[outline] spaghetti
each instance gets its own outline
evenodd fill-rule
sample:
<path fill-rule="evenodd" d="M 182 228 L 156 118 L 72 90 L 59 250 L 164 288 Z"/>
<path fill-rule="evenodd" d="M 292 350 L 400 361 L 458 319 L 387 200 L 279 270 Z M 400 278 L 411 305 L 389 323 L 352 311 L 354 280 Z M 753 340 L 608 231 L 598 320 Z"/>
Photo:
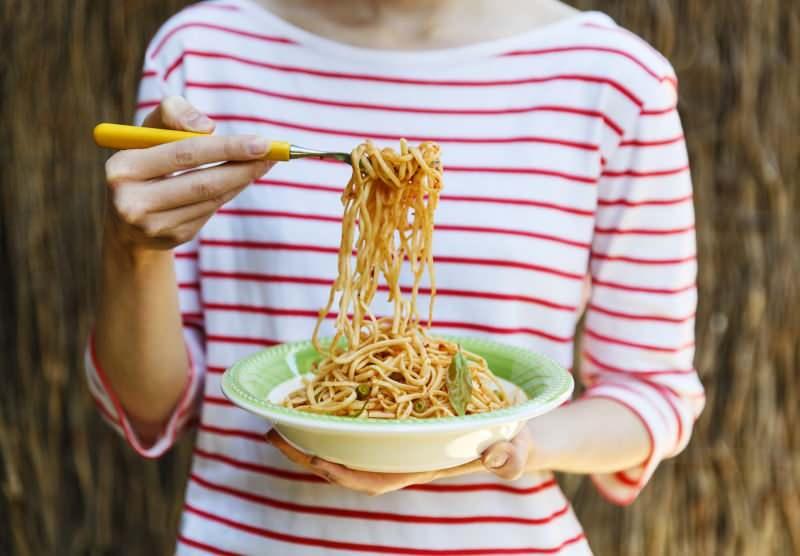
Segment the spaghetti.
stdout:
<path fill-rule="evenodd" d="M 399 153 L 388 148 L 380 149 L 368 141 L 352 151 L 352 175 L 342 195 L 344 210 L 341 240 L 338 256 L 338 275 L 331 288 L 326 307 L 320 311 L 312 338 L 314 346 L 323 356 L 313 367 L 313 378 L 288 396 L 283 405 L 299 410 L 344 416 L 364 416 L 389 419 L 441 417 L 485 412 L 511 405 L 505 391 L 482 357 L 463 351 L 453 342 L 429 336 L 435 293 L 435 280 L 432 250 L 433 218 L 442 185 L 442 172 L 438 144 L 425 142 L 414 148 L 401 139 Z M 393 305 L 392 316 L 378 318 L 369 310 L 382 276 L 385 281 L 389 300 Z M 427 327 L 420 324 L 417 309 L 420 284 L 427 271 L 430 281 L 430 291 Z M 319 337 L 320 326 L 330 313 L 337 298 L 336 332 L 330 344 L 323 345 Z M 413 277 L 410 289 L 404 292 L 400 285 L 401 268 L 407 261 Z"/>

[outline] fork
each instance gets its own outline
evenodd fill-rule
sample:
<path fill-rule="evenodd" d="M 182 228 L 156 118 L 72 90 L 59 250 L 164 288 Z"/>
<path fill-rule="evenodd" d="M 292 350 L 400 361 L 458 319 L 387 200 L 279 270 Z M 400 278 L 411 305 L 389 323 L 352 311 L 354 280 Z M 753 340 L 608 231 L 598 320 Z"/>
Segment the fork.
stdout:
<path fill-rule="evenodd" d="M 133 149 L 144 148 L 195 137 L 207 136 L 210 134 L 193 132 L 170 130 L 109 123 L 101 123 L 94 127 L 93 135 L 95 143 L 101 147 L 116 149 Z M 310 157 L 324 159 L 334 159 L 352 165 L 351 153 L 323 151 L 301 147 L 282 141 L 271 141 L 265 158 L 269 160 L 284 161 Z"/>

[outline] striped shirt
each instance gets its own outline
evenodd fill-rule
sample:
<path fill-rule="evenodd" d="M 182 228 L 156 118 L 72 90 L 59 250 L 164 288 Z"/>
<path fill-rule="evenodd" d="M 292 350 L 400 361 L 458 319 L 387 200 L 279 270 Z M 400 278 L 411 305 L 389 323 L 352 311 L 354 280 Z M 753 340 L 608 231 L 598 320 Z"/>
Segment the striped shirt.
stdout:
<path fill-rule="evenodd" d="M 249 0 L 219 0 L 192 5 L 167 21 L 147 50 L 137 115 L 138 122 L 166 95 L 181 95 L 216 120 L 219 134 L 254 133 L 319 149 L 347 151 L 366 138 L 396 148 L 400 138 L 441 143 L 446 182 L 437 214 L 434 248 L 439 296 L 434 317 L 434 332 L 488 337 L 541 352 L 572 369 L 576 322 L 586 313 L 580 378 L 587 388 L 583 396 L 612 399 L 638 415 L 650 435 L 651 451 L 636 468 L 591 477 L 601 493 L 613 503 L 630 504 L 662 460 L 682 451 L 703 405 L 703 389 L 693 368 L 696 259 L 691 179 L 676 103 L 676 78 L 668 61 L 602 13 L 586 12 L 512 38 L 438 51 L 402 52 L 357 48 L 326 40 L 284 22 Z M 438 481 L 374 498 L 330 485 L 294 466 L 263 440 L 268 423 L 231 405 L 220 393 L 221 373 L 240 358 L 277 343 L 308 339 L 335 274 L 342 208 L 338 195 L 351 173 L 347 165 L 309 160 L 280 164 L 220 210 L 192 241 L 174 250 L 190 368 L 185 393 L 159 439 L 151 446 L 142 445 L 116 398 L 89 342 L 87 368 L 90 390 L 102 414 L 143 457 L 159 457 L 189 425 L 198 430 L 176 551 L 180 554 L 403 554 L 426 555 L 590 554 L 581 526 L 551 473 L 531 474 L 511 483 L 484 473 Z M 381 298 L 373 310 L 385 315 L 391 307 Z"/>

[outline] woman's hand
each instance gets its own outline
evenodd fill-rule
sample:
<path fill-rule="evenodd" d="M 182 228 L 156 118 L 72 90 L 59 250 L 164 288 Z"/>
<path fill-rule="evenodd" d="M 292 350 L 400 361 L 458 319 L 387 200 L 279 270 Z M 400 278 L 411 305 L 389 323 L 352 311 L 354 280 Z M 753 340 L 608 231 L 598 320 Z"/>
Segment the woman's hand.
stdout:
<path fill-rule="evenodd" d="M 116 394 L 144 444 L 154 441 L 180 399 L 186 385 L 189 363 L 184 343 L 175 265 L 170 249 L 191 239 L 220 206 L 231 199 L 249 183 L 266 172 L 271 163 L 261 160 L 268 148 L 266 140 L 255 136 L 197 137 L 151 148 L 116 152 L 106 163 L 108 203 L 104 234 L 101 283 L 95 331 L 96 353 L 107 373 L 111 388 Z M 147 126 L 202 132 L 212 132 L 214 124 L 180 97 L 166 98 L 144 121 Z M 217 162 L 225 162 L 212 168 L 194 169 L 199 166 Z M 175 171 L 193 170 L 176 176 Z"/>
<path fill-rule="evenodd" d="M 107 232 L 113 234 L 113 238 L 126 247 L 161 250 L 170 249 L 191 239 L 220 206 L 234 198 L 244 187 L 267 172 L 273 163 L 262 159 L 269 147 L 268 141 L 260 136 L 214 136 L 194 138 L 149 148 L 119 151 L 106 162 L 106 179 L 109 191 L 110 220 Z M 144 120 L 145 126 L 200 132 L 213 132 L 214 123 L 181 97 L 169 97 Z M 175 172 L 195 169 L 199 166 L 219 162 L 226 163 L 173 176 Z"/>
<path fill-rule="evenodd" d="M 267 440 L 289 459 L 314 474 L 330 482 L 349 489 L 372 495 L 379 495 L 398 490 L 412 485 L 426 483 L 438 479 L 489 470 L 504 479 L 513 480 L 518 478 L 525 472 L 531 445 L 529 433 L 526 428 L 510 442 L 502 442 L 494 444 L 484 452 L 481 458 L 454 468 L 436 471 L 415 473 L 386 473 L 359 471 L 303 453 L 291 446 L 273 428 L 267 435 Z"/>
<path fill-rule="evenodd" d="M 291 460 L 328 481 L 347 488 L 375 495 L 434 480 L 487 470 L 503 479 L 516 480 L 523 474 L 544 471 L 557 471 L 573 473 L 610 473 L 641 465 L 646 459 L 651 448 L 648 433 L 641 421 L 626 407 L 608 399 L 583 399 L 571 403 L 532 420 L 510 441 L 496 443 L 485 450 L 479 459 L 452 469 L 423 473 L 375 473 L 358 471 L 305 454 L 293 448 L 273 429 L 267 434 L 267 440 Z"/>
<path fill-rule="evenodd" d="M 499 477 L 508 480 L 515 480 L 521 477 L 524 473 L 532 471 L 533 469 L 542 470 L 546 468 L 543 462 L 536 462 L 534 457 L 532 436 L 529 428 L 525 426 L 511 441 L 498 442 L 492 445 L 483 452 L 481 460 L 486 469 Z"/>

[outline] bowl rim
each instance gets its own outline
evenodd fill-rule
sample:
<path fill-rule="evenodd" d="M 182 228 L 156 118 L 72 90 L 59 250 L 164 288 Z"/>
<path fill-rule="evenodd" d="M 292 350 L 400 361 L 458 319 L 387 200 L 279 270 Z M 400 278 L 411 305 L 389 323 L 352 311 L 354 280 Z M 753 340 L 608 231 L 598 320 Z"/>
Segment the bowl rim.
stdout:
<path fill-rule="evenodd" d="M 422 419 L 396 419 L 358 418 L 310 413 L 284 407 L 273 402 L 256 398 L 238 383 L 237 376 L 246 367 L 256 364 L 259 359 L 284 357 L 290 353 L 312 347 L 311 340 L 284 343 L 258 351 L 240 360 L 224 371 L 220 384 L 222 392 L 234 405 L 267 419 L 273 424 L 350 435 L 393 435 L 413 433 L 443 433 L 478 429 L 530 419 L 555 409 L 570 397 L 574 389 L 574 379 L 571 373 L 548 357 L 528 349 L 478 337 L 437 335 L 448 340 L 468 344 L 470 350 L 478 349 L 482 346 L 502 350 L 507 353 L 542 364 L 548 369 L 550 384 L 545 392 L 520 404 L 489 412 L 463 416 Z"/>

